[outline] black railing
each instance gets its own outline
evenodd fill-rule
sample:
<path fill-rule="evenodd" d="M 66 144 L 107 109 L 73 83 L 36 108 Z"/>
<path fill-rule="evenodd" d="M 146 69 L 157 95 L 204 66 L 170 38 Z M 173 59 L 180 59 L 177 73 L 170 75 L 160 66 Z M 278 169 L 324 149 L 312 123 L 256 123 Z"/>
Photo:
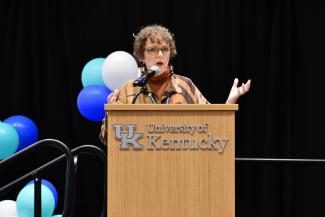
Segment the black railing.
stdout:
<path fill-rule="evenodd" d="M 301 159 L 283 158 L 235 158 L 235 161 L 238 162 L 257 162 L 274 163 L 325 163 L 325 159 Z"/>
<path fill-rule="evenodd" d="M 64 154 L 37 168 L 4 186 L 0 188 L 0 196 L 5 194 L 18 184 L 19 184 L 28 179 L 33 178 L 35 179 L 34 203 L 35 217 L 41 217 L 41 182 L 37 174 L 42 170 L 66 158 L 66 174 L 65 191 L 64 198 L 63 217 L 73 217 L 75 213 L 75 209 L 74 205 L 76 194 L 75 182 L 76 182 L 75 178 L 78 170 L 78 159 L 80 155 L 93 155 L 98 156 L 101 160 L 104 166 L 104 178 L 103 183 L 104 187 L 103 198 L 103 209 L 100 217 L 106 217 L 106 202 L 107 194 L 106 196 L 107 182 L 106 184 L 107 176 L 107 167 L 106 154 L 102 150 L 95 146 L 91 145 L 83 145 L 74 149 L 70 151 L 68 147 L 60 141 L 52 139 L 46 139 L 35 143 L 25 149 L 18 152 L 6 159 L 0 162 L 0 170 L 21 157 L 27 153 L 32 153 L 42 148 L 49 146 L 56 148 L 62 151 Z"/>
<path fill-rule="evenodd" d="M 72 150 L 72 152 L 74 156 L 75 174 L 77 174 L 78 168 L 79 156 L 82 155 L 94 155 L 99 157 L 102 162 L 104 166 L 104 170 L 103 173 L 104 177 L 103 182 L 104 189 L 103 190 L 103 209 L 101 213 L 100 217 L 106 217 L 107 199 L 107 158 L 105 153 L 99 148 L 95 146 L 91 145 L 82 145 Z M 75 204 L 73 204 L 72 215 L 73 216 L 75 216 Z M 76 196 L 76 189 L 74 186 L 73 192 L 72 196 Z"/>
<path fill-rule="evenodd" d="M 32 153 L 36 151 L 50 146 L 60 150 L 65 154 L 61 157 L 66 159 L 67 164 L 66 165 L 66 176 L 65 189 L 64 202 L 63 217 L 69 216 L 71 202 L 70 197 L 72 191 L 71 189 L 71 185 L 73 181 L 73 159 L 72 154 L 67 146 L 61 142 L 57 140 L 51 139 L 44 139 L 18 152 L 6 159 L 0 162 L 0 169 L 6 167 L 10 163 L 16 160 L 21 157 L 27 153 Z M 6 193 L 10 190 L 16 185 L 19 184 L 28 179 L 33 178 L 35 179 L 35 198 L 34 196 L 35 204 L 34 202 L 35 210 L 35 217 L 41 217 L 41 185 L 36 183 L 39 181 L 37 173 L 53 164 L 57 160 L 55 159 L 37 168 L 4 186 L 0 188 L 0 196 Z"/>

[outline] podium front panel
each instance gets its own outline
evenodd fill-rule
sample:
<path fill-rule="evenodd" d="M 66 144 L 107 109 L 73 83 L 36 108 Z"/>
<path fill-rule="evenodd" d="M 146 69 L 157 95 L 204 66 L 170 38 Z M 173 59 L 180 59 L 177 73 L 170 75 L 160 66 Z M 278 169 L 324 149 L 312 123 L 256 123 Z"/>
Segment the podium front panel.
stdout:
<path fill-rule="evenodd" d="M 108 111 L 108 217 L 235 217 L 235 175 L 234 145 L 235 115 L 233 110 L 137 110 L 112 110 Z"/>

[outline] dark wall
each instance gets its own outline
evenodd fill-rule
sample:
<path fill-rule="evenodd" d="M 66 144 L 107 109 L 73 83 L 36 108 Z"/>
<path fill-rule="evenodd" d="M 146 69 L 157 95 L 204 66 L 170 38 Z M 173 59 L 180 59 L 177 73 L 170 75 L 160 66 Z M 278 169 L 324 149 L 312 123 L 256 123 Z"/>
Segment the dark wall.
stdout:
<path fill-rule="evenodd" d="M 92 144 L 102 147 L 98 139 L 100 123 L 90 122 L 79 114 L 76 104 L 78 93 L 82 89 L 81 72 L 84 65 L 93 58 L 105 57 L 112 52 L 122 50 L 132 53 L 133 33 L 137 33 L 141 26 L 155 23 L 166 25 L 175 35 L 178 54 L 173 61 L 175 72 L 191 78 L 210 102 L 215 103 L 225 102 L 234 78 L 238 77 L 242 83 L 251 77 L 252 85 L 250 92 L 239 100 L 239 108 L 236 125 L 236 157 L 315 158 L 324 158 L 325 150 L 323 142 L 324 120 L 323 90 L 324 52 L 324 7 L 317 1 L 271 0 L 244 0 L 162 1 L 123 1 L 95 0 L 69 1 L 13 0 L 0 2 L 0 120 L 16 114 L 26 115 L 35 121 L 39 129 L 40 139 L 49 138 L 58 139 L 73 148 L 83 144 Z M 319 164 L 267 164 L 237 163 L 236 174 L 236 207 L 237 216 L 317 216 L 324 212 L 322 208 L 325 191 L 323 186 L 325 165 Z M 95 159 L 85 159 L 84 170 L 80 183 L 91 187 L 80 189 L 82 203 L 81 210 L 88 206 L 96 215 L 101 204 L 98 187 L 101 173 Z M 40 154 L 32 156 L 24 165 L 33 165 L 33 161 L 48 157 L 51 153 L 44 151 Z M 51 170 L 52 176 L 62 177 L 62 169 Z"/>

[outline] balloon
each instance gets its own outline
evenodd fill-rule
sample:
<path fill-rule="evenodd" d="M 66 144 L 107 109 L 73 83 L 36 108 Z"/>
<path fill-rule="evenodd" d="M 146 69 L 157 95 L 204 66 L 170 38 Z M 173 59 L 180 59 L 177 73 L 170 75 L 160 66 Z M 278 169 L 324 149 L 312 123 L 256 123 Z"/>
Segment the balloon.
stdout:
<path fill-rule="evenodd" d="M 62 217 L 62 214 L 57 214 L 59 215 L 54 215 L 51 217 Z"/>
<path fill-rule="evenodd" d="M 56 189 L 54 185 L 50 182 L 44 179 L 42 179 L 41 181 L 41 185 L 42 184 L 49 188 L 51 191 L 54 197 L 55 201 L 55 207 L 57 207 L 58 201 L 58 194 Z M 34 184 L 35 181 L 33 180 L 29 182 L 28 181 L 27 185 L 32 184 Z"/>
<path fill-rule="evenodd" d="M 18 151 L 19 151 L 25 148 L 34 143 L 38 140 L 38 130 L 36 124 L 29 118 L 25 116 L 20 115 L 16 115 L 10 117 L 3 121 L 6 123 L 14 127 L 18 133 L 19 137 L 19 146 L 17 150 Z"/>
<path fill-rule="evenodd" d="M 1 122 L 0 125 L 0 160 L 2 160 L 12 155 L 17 150 L 19 142 L 19 136 L 15 128 L 6 123 Z"/>
<path fill-rule="evenodd" d="M 12 200 L 2 200 L 4 201 L 0 201 L 0 217 L 7 217 L 11 216 L 13 217 L 17 217 L 18 215 L 16 211 L 16 202 Z"/>
<path fill-rule="evenodd" d="M 124 83 L 128 81 L 137 77 L 138 71 L 138 67 L 136 61 L 133 56 L 126 52 L 122 51 L 116 51 L 107 56 L 104 62 L 102 72 L 103 79 L 106 86 L 107 87 L 112 90 L 118 89 Z"/>
<path fill-rule="evenodd" d="M 29 184 L 24 187 L 19 193 L 16 200 L 17 208 L 18 215 L 22 217 L 34 217 L 34 184 Z M 55 200 L 53 195 L 50 189 L 46 186 L 42 184 L 41 187 L 41 211 L 42 217 L 51 217 L 54 211 L 55 205 Z"/>
<path fill-rule="evenodd" d="M 102 77 L 102 67 L 105 60 L 105 58 L 96 58 L 94 59 L 89 61 L 84 67 L 82 71 L 82 75 L 81 78 L 83 86 L 84 87 L 86 87 L 90 85 L 98 85 L 105 86 L 105 84 Z"/>
<path fill-rule="evenodd" d="M 107 98 L 108 96 L 111 92 L 112 91 L 103 86 L 97 85 L 92 85 L 86 87 L 82 89 L 78 96 L 77 103 L 78 108 L 81 114 L 86 118 L 92 121 L 101 121 L 104 117 L 105 115 L 104 106 L 107 102 Z"/>

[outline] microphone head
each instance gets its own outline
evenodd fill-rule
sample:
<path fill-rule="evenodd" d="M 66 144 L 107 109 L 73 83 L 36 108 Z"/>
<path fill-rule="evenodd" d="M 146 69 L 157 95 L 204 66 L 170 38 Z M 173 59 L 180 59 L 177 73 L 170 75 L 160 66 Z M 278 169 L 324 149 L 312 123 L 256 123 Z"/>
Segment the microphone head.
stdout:
<path fill-rule="evenodd" d="M 149 71 L 153 73 L 154 73 L 154 75 L 158 74 L 160 70 L 159 67 L 154 65 L 154 66 L 151 67 Z"/>
<path fill-rule="evenodd" d="M 133 83 L 134 88 L 136 86 L 144 86 L 146 84 L 147 80 L 159 73 L 160 68 L 156 66 L 152 66 L 148 72 L 144 74 L 141 77 L 137 78 Z"/>

